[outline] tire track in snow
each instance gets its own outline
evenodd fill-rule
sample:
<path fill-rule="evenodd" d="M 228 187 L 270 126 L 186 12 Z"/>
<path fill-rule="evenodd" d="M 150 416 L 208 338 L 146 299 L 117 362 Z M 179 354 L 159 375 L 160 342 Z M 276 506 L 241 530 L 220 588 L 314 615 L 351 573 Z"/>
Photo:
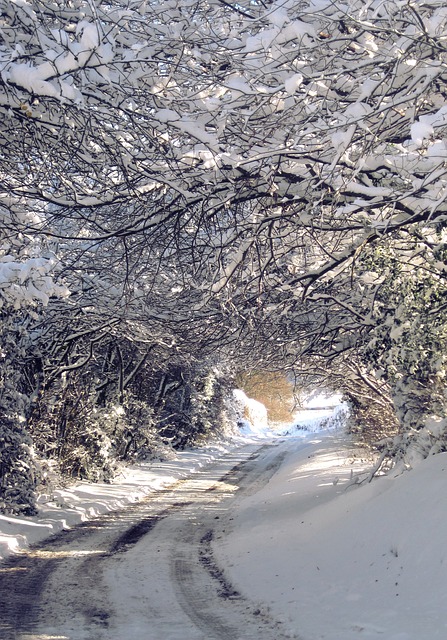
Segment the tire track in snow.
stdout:
<path fill-rule="evenodd" d="M 259 607 L 248 601 L 231 583 L 225 575 L 225 570 L 219 566 L 213 554 L 212 545 L 216 531 L 208 526 L 219 516 L 206 517 L 208 512 L 195 510 L 185 522 L 178 537 L 183 543 L 176 548 L 171 561 L 172 580 L 176 587 L 177 598 L 184 611 L 197 627 L 207 634 L 206 637 L 215 640 L 281 640 L 285 638 L 280 629 L 280 624 L 261 613 Z M 233 508 L 239 497 L 250 495 L 261 489 L 271 478 L 281 465 L 288 452 L 282 451 L 270 460 L 271 448 L 276 445 L 264 445 L 246 461 L 241 462 L 220 478 L 218 484 L 207 489 L 214 494 L 222 493 L 221 509 Z M 232 484 L 238 487 L 236 497 L 228 497 L 227 484 Z M 259 459 L 264 455 L 269 460 L 265 465 Z"/>
<path fill-rule="evenodd" d="M 57 535 L 0 565 L 0 639 L 5 640 L 21 640 L 48 637 L 68 637 L 72 640 L 122 640 L 127 637 L 118 631 L 117 614 L 104 577 L 112 568 L 118 575 L 130 552 L 139 554 L 138 543 L 153 539 L 152 555 L 143 562 L 152 564 L 159 547 L 166 542 L 169 550 L 164 558 L 160 553 L 157 560 L 172 583 L 170 587 L 178 601 L 178 619 L 172 621 L 172 626 L 183 630 L 182 614 L 190 625 L 183 635 L 171 635 L 171 611 L 162 612 L 163 603 L 152 597 L 159 584 L 152 575 L 144 575 L 145 583 L 134 587 L 145 608 L 146 623 L 160 615 L 166 617 L 169 634 L 143 636 L 149 640 L 181 639 L 250 640 L 279 640 L 283 637 L 274 623 L 257 615 L 254 606 L 238 595 L 215 560 L 212 551 L 212 543 L 215 536 L 215 509 L 228 509 L 238 495 L 248 495 L 265 485 L 287 455 L 284 451 L 271 457 L 277 444 L 265 444 L 253 452 L 249 447 L 226 456 L 201 472 L 178 481 L 173 485 L 122 511 L 102 516 Z M 219 473 L 219 469 L 228 469 L 229 460 L 237 462 L 229 471 Z"/>

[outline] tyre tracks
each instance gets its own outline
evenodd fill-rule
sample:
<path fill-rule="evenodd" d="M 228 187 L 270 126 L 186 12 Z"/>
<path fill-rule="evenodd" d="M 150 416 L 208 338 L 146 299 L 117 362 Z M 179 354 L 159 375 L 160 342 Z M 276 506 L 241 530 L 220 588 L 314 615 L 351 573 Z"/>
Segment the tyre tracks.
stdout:
<path fill-rule="evenodd" d="M 222 535 L 239 498 L 255 492 L 267 483 L 284 460 L 286 450 L 271 442 L 254 450 L 252 445 L 225 456 L 202 471 L 173 485 L 122 511 L 97 518 L 51 538 L 0 564 L 0 639 L 5 640 L 36 640 L 43 637 L 77 640 L 124 640 L 127 626 L 136 623 L 139 630 L 129 636 L 138 640 L 239 640 L 281 640 L 280 625 L 259 614 L 259 608 L 247 601 L 228 580 L 213 554 L 213 546 Z M 111 588 L 112 579 L 119 588 L 132 591 L 134 612 L 126 612 Z M 141 577 L 129 575 L 130 559 L 141 564 Z"/>
<path fill-rule="evenodd" d="M 214 516 L 202 511 L 194 511 L 183 524 L 179 537 L 183 541 L 182 545 L 177 547 L 171 561 L 172 582 L 175 586 L 177 599 L 184 611 L 197 627 L 207 634 L 206 637 L 215 640 L 280 640 L 286 637 L 281 632 L 281 624 L 262 613 L 258 604 L 252 603 L 242 595 L 225 574 L 225 570 L 217 562 L 213 553 L 213 544 L 224 535 L 238 500 L 259 490 L 268 482 L 281 465 L 287 452 L 272 453 L 272 445 L 264 445 L 247 460 L 238 464 L 220 478 L 218 483 L 208 489 L 208 493 L 219 494 L 220 514 Z M 228 485 L 237 487 L 237 494 L 231 495 L 228 490 Z M 217 519 L 219 526 L 213 524 Z"/>

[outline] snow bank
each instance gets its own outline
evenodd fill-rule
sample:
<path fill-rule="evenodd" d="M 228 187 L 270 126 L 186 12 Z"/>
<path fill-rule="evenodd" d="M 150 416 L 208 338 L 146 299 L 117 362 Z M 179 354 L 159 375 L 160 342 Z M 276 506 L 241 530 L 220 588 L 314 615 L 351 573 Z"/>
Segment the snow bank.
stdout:
<path fill-rule="evenodd" d="M 294 421 L 290 424 L 281 427 L 277 432 L 283 435 L 304 436 L 310 432 L 313 433 L 323 430 L 334 429 L 343 429 L 346 423 L 348 409 L 346 404 L 341 403 L 334 407 L 320 408 L 313 409 L 310 407 L 294 413 Z"/>
<path fill-rule="evenodd" d="M 242 435 L 251 436 L 263 436 L 272 435 L 268 423 L 268 416 L 266 407 L 260 402 L 247 396 L 244 391 L 236 388 L 233 392 L 233 397 L 239 416 L 239 421 L 240 431 Z"/>
<path fill-rule="evenodd" d="M 216 552 L 223 566 L 230 565 L 229 580 L 255 602 L 262 602 L 272 615 L 280 619 L 291 638 L 339 640 L 372 639 L 400 640 L 443 639 L 447 637 L 447 552 L 445 542 L 447 535 L 445 500 L 447 492 L 447 453 L 427 458 L 417 469 L 396 478 L 380 478 L 365 486 L 351 485 L 365 461 L 354 458 L 338 435 L 327 433 L 290 453 L 277 475 L 261 492 L 244 500 L 232 523 L 233 530 Z"/>

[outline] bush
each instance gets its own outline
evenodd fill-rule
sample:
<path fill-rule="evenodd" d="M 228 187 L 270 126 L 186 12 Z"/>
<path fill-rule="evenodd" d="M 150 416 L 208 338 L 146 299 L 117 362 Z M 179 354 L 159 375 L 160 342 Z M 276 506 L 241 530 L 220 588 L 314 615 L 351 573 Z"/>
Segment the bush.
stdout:
<path fill-rule="evenodd" d="M 35 501 L 36 476 L 31 441 L 23 426 L 18 419 L 9 418 L 3 414 L 0 418 L 0 511 L 7 513 L 12 513 L 28 515 L 36 514 Z"/>

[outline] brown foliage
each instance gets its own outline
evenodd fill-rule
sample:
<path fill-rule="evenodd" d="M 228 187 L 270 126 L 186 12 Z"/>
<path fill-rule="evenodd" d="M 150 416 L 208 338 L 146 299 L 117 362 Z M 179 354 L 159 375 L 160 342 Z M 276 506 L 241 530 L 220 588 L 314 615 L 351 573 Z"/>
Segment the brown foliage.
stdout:
<path fill-rule="evenodd" d="M 288 422 L 292 420 L 292 413 L 294 405 L 293 385 L 284 372 L 280 372 L 257 370 L 256 371 L 244 372 L 239 374 L 236 379 L 236 385 L 244 391 L 246 395 L 264 404 L 267 409 L 269 421 L 278 422 Z"/>

